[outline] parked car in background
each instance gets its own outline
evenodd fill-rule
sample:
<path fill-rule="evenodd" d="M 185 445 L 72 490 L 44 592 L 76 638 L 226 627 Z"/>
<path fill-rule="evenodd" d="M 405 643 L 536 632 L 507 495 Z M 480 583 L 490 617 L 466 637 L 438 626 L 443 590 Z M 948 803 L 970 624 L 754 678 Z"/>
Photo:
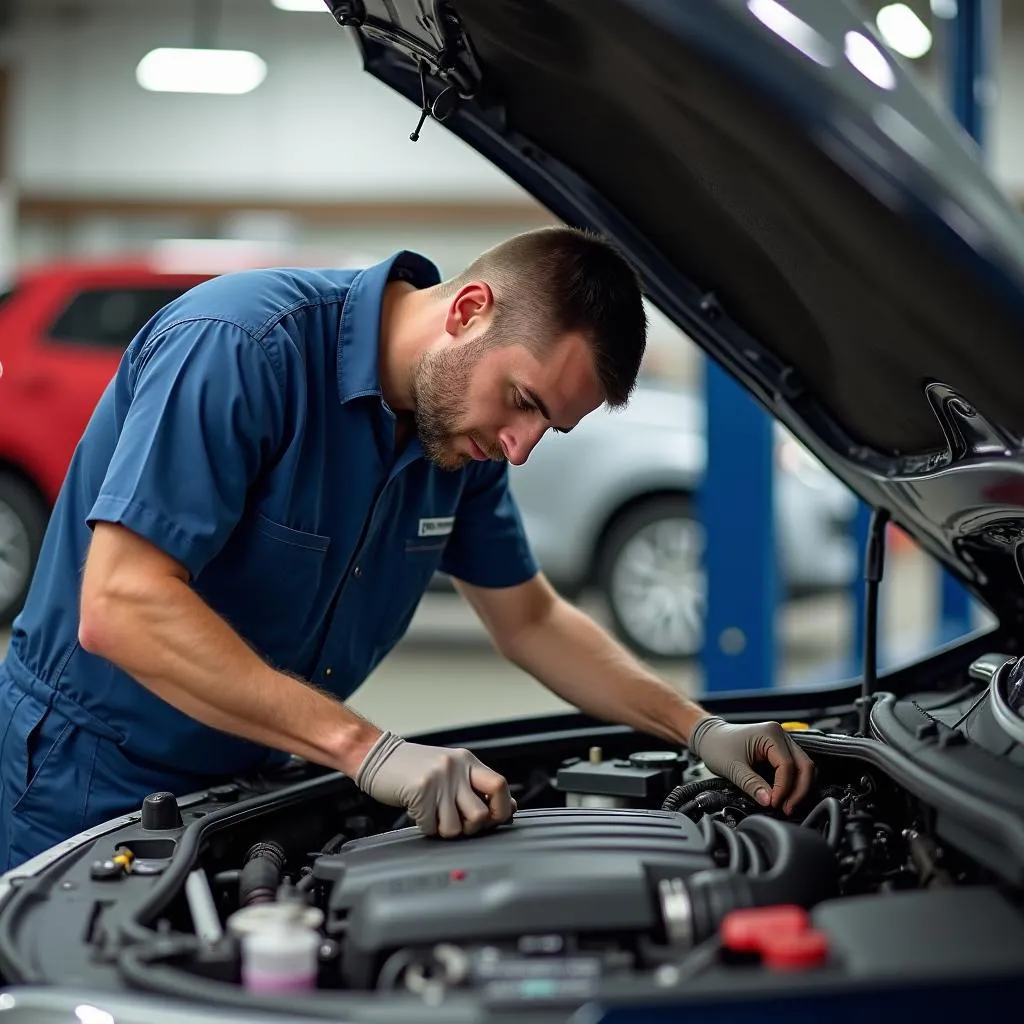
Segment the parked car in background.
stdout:
<path fill-rule="evenodd" d="M 645 382 L 625 410 L 593 414 L 569 435 L 545 439 L 525 465 L 512 470 L 512 484 L 541 566 L 558 588 L 571 597 L 596 587 L 607 600 L 614 627 L 625 641 L 644 655 L 675 657 L 695 654 L 702 641 L 704 585 L 701 563 L 702 542 L 695 498 L 706 460 L 703 404 L 696 393 Z M 0 298 L 0 623 L 9 625 L 23 603 L 49 515 L 74 450 L 93 409 L 132 337 L 160 307 L 215 273 L 141 260 L 48 264 L 24 272 Z M 848 491 L 780 429 L 775 511 L 783 591 L 792 593 L 833 588 L 849 581 L 856 558 L 848 528 L 856 506 Z"/>
<path fill-rule="evenodd" d="M 141 326 L 165 304 L 211 275 L 163 271 L 145 261 L 49 264 L 24 271 L 0 297 L 0 487 L 0 626 L 9 624 L 23 604 L 49 516 L 72 455 L 100 395 L 116 369 L 121 353 Z"/>
<path fill-rule="evenodd" d="M 649 382 L 640 384 L 625 410 L 602 410 L 584 419 L 570 434 L 546 438 L 523 466 L 511 468 L 511 480 L 537 559 L 560 592 L 575 597 L 588 588 L 596 590 L 606 602 L 613 625 L 621 639 L 644 656 L 679 658 L 695 654 L 702 646 L 706 587 L 703 569 L 703 535 L 696 498 L 706 466 L 705 406 L 699 391 Z M 777 427 L 774 520 L 780 589 L 784 597 L 827 591 L 849 584 L 858 560 L 851 528 L 858 504 L 850 491 L 783 428 Z"/>

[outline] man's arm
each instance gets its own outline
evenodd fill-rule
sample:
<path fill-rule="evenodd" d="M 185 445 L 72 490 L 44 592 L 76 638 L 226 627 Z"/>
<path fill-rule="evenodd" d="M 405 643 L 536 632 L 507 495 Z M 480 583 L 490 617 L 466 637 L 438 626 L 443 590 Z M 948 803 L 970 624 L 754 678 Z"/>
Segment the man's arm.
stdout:
<path fill-rule="evenodd" d="M 120 525 L 98 521 L 86 561 L 82 584 L 79 638 L 83 648 L 114 663 L 168 703 L 207 725 L 353 775 L 382 732 L 345 706 L 299 680 L 271 668 L 189 587 L 187 569 L 149 542 Z"/>
<path fill-rule="evenodd" d="M 709 713 L 648 670 L 592 619 L 556 594 L 541 573 L 524 584 L 506 588 L 483 588 L 460 582 L 456 584 L 491 633 L 499 652 L 565 700 L 594 717 L 630 726 L 646 733 L 691 746 L 697 752 L 693 739 L 696 726 L 701 755 L 715 771 L 726 775 L 761 802 L 783 807 L 787 813 L 805 797 L 813 778 L 813 764 L 775 722 L 753 726 L 730 726 L 710 717 Z M 773 788 L 751 769 L 752 762 L 763 760 L 776 768 Z"/>
<path fill-rule="evenodd" d="M 580 710 L 603 720 L 618 722 L 671 741 L 685 743 L 697 721 L 708 713 L 645 668 L 592 619 L 559 596 L 540 573 L 531 580 L 514 588 L 478 588 L 456 580 L 456 585 L 477 612 L 502 655 L 538 679 L 546 687 Z"/>
<path fill-rule="evenodd" d="M 298 679 L 272 669 L 189 587 L 187 569 L 148 541 L 119 524 L 97 522 L 86 562 L 81 593 L 79 638 L 83 648 L 117 665 L 170 705 L 206 725 L 304 758 L 350 775 L 365 792 L 384 803 L 405 808 L 425 833 L 453 837 L 505 821 L 515 808 L 505 780 L 466 751 L 410 743 L 376 727 L 340 703 Z"/>

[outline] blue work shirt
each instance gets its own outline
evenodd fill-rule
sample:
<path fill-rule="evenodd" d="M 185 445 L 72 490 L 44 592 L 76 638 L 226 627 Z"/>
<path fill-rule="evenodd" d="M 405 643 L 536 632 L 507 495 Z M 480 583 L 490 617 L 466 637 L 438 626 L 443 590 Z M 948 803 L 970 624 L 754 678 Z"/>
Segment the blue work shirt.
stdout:
<path fill-rule="evenodd" d="M 521 584 L 537 572 L 502 463 L 472 463 L 453 473 L 428 463 L 415 436 L 397 451 L 394 415 L 382 398 L 378 365 L 379 325 L 385 284 L 400 277 L 422 288 L 440 280 L 436 267 L 417 253 L 402 252 L 363 271 L 279 269 L 233 273 L 199 285 L 158 313 L 130 344 L 77 449 L 52 516 L 25 608 L 15 622 L 6 667 L 12 680 L 79 725 L 118 743 L 126 754 L 152 766 L 212 775 L 249 771 L 268 762 L 266 748 L 209 728 L 174 709 L 113 664 L 84 650 L 78 642 L 80 576 L 95 521 L 119 523 L 147 539 L 187 568 L 195 591 L 268 662 L 344 699 L 353 692 L 402 636 L 435 570 L 484 587 Z"/>

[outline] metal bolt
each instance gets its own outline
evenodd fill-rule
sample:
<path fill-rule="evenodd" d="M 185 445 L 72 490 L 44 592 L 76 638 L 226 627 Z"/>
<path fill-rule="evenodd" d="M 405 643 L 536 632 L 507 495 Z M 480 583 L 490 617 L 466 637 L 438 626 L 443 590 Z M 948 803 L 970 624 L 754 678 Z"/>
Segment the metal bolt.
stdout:
<path fill-rule="evenodd" d="M 730 627 L 722 631 L 719 637 L 719 645 L 722 652 L 728 655 L 738 655 L 744 651 L 747 643 L 747 639 L 744 632 L 739 627 Z"/>

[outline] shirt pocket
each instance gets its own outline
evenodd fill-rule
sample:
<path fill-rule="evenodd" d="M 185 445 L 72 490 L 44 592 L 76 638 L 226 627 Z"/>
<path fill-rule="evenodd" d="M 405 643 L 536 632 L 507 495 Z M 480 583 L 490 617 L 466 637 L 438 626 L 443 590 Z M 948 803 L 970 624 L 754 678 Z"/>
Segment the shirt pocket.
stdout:
<path fill-rule="evenodd" d="M 324 590 L 330 588 L 324 577 L 326 558 L 331 542 L 330 537 L 286 526 L 255 511 L 245 516 L 221 552 L 196 580 L 196 590 L 239 634 L 268 660 L 282 668 L 290 668 L 305 644 L 309 630 L 315 628 Z"/>

